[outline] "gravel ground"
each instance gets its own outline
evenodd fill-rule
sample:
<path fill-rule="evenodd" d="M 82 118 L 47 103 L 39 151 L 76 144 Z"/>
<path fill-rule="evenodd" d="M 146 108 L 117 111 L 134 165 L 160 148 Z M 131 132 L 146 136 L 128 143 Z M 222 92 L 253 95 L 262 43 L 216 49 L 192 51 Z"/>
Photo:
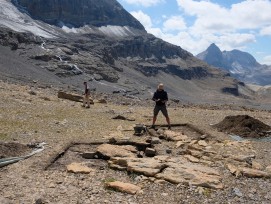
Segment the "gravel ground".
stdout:
<path fill-rule="evenodd" d="M 54 156 L 60 152 L 71 142 L 94 142 L 107 140 L 111 133 L 119 129 L 130 130 L 135 123 L 151 124 L 152 107 L 148 105 L 117 105 L 112 103 L 104 104 L 97 103 L 89 109 L 83 109 L 79 103 L 57 99 L 54 89 L 40 89 L 27 86 L 14 85 L 0 82 L 0 142 L 16 142 L 24 144 L 39 142 L 47 142 L 46 147 L 44 151 L 28 159 L 0 169 L 0 203 L 83 203 L 158 203 L 267 203 L 271 203 L 271 184 L 270 179 L 249 178 L 244 177 L 236 178 L 222 166 L 218 166 L 223 177 L 224 190 L 214 190 L 198 187 L 171 184 L 167 182 L 158 183 L 149 179 L 133 174 L 129 175 L 125 172 L 110 170 L 105 163 L 103 168 L 98 168 L 94 174 L 85 175 L 68 173 L 64 168 L 54 168 L 44 169 L 51 161 Z M 230 139 L 227 135 L 212 128 L 209 124 L 215 124 L 223 120 L 225 116 L 247 114 L 271 126 L 271 119 L 270 112 L 254 110 L 238 109 L 223 107 L 218 108 L 190 106 L 184 107 L 176 105 L 169 108 L 172 123 L 190 123 L 210 135 L 213 139 L 222 141 Z M 136 184 L 142 187 L 142 191 L 135 196 L 106 189 L 104 185 L 106 181 L 113 178 L 125 182 Z M 270 159 L 271 155 L 271 142 L 251 141 L 252 147 L 259 162 L 264 166 L 271 165 Z M 120 114 L 137 120 L 131 121 L 111 120 L 112 117 Z M 160 115 L 157 122 L 161 124 L 165 122 Z M 129 131 L 127 131 L 123 137 L 129 137 Z"/>

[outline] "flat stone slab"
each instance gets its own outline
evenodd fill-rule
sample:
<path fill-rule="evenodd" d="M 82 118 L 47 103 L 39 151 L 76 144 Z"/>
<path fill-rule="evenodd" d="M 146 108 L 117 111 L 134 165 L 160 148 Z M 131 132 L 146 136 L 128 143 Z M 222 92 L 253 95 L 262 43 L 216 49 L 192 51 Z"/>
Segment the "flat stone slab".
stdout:
<path fill-rule="evenodd" d="M 212 168 L 204 166 L 200 164 L 194 164 L 190 162 L 186 161 L 182 158 L 174 158 L 167 162 L 168 167 L 163 171 L 162 172 L 155 175 L 155 177 L 159 179 L 163 179 L 172 183 L 178 184 L 180 183 L 192 185 L 197 186 L 206 187 L 216 189 L 222 189 L 223 187 L 222 182 L 222 178 L 219 172 L 219 171 L 216 170 Z"/>
<path fill-rule="evenodd" d="M 109 165 L 110 167 L 122 170 L 124 170 L 124 169 L 130 172 L 135 172 L 140 173 L 146 176 L 151 176 L 153 177 L 158 173 L 164 168 L 166 167 L 166 165 L 163 160 L 160 160 L 159 157 L 147 158 L 120 158 L 114 157 L 116 158 L 112 158 L 109 162 Z"/>
<path fill-rule="evenodd" d="M 116 181 L 112 182 L 109 182 L 106 184 L 107 188 L 112 188 L 118 191 L 130 194 L 135 194 L 141 190 L 141 188 L 140 187 L 133 184 L 120 182 L 121 181 Z"/>
<path fill-rule="evenodd" d="M 107 144 L 103 144 L 97 147 L 97 153 L 99 154 L 106 159 L 109 159 L 113 157 L 136 157 L 137 150 L 134 146 L 128 145 L 122 145 L 124 146 L 116 145 Z"/>
<path fill-rule="evenodd" d="M 221 182 L 222 178 L 217 170 L 200 164 L 194 164 L 189 161 L 183 157 L 173 158 L 166 156 L 157 156 L 152 158 L 112 158 L 109 162 L 109 166 L 114 168 L 118 168 L 122 170 L 126 169 L 128 171 L 140 173 L 146 176 L 151 176 L 156 178 L 161 179 L 177 184 L 181 183 L 217 189 L 224 188 Z"/>
<path fill-rule="evenodd" d="M 95 170 L 88 167 L 81 163 L 72 163 L 67 166 L 67 171 L 73 173 L 79 173 L 88 174 L 95 171 Z"/>
<path fill-rule="evenodd" d="M 265 171 L 263 171 L 255 169 L 244 167 L 237 166 L 232 164 L 228 164 L 227 166 L 229 170 L 233 175 L 237 176 L 241 176 L 241 175 L 252 178 L 271 178 L 271 172 Z"/>

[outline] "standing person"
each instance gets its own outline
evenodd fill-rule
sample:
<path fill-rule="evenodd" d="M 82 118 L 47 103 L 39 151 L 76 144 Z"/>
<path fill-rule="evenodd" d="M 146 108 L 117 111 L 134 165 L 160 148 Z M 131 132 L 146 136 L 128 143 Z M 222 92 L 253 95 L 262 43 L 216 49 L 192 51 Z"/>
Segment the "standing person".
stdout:
<path fill-rule="evenodd" d="M 159 83 L 157 91 L 154 94 L 152 100 L 156 102 L 156 104 L 154 110 L 153 121 L 152 128 L 154 128 L 158 113 L 159 113 L 160 110 L 165 117 L 168 125 L 168 129 L 171 129 L 170 118 L 169 120 L 168 112 L 166 107 L 166 103 L 168 100 L 168 96 L 166 91 L 164 91 L 164 85 Z"/>
<path fill-rule="evenodd" d="M 84 108 L 86 103 L 87 104 L 86 108 L 90 108 L 90 90 L 88 85 L 87 82 L 82 83 L 84 84 L 84 93 L 83 102 L 83 106 Z"/>

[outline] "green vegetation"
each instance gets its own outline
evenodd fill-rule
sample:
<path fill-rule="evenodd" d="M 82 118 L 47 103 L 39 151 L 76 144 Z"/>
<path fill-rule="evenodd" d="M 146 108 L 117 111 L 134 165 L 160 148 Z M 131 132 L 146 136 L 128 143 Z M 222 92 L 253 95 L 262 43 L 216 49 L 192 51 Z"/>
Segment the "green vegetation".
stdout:
<path fill-rule="evenodd" d="M 0 133 L 0 140 L 7 140 L 8 138 L 8 134 L 6 133 Z"/>
<path fill-rule="evenodd" d="M 103 180 L 103 183 L 108 183 L 116 181 L 116 179 L 114 178 L 107 178 Z"/>

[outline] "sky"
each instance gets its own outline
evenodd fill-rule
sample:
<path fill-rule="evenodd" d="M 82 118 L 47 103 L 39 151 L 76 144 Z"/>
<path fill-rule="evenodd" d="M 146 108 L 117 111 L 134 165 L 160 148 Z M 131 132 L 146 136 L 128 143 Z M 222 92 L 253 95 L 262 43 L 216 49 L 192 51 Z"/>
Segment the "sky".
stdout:
<path fill-rule="evenodd" d="M 207 49 L 210 44 L 214 43 L 223 51 L 230 51 L 234 49 L 242 50 L 251 54 L 262 64 L 266 64 L 271 65 L 271 0 L 191 0 L 118 0 L 121 5 L 144 25 L 145 29 L 150 33 L 166 41 L 179 46 L 195 55 Z"/>

